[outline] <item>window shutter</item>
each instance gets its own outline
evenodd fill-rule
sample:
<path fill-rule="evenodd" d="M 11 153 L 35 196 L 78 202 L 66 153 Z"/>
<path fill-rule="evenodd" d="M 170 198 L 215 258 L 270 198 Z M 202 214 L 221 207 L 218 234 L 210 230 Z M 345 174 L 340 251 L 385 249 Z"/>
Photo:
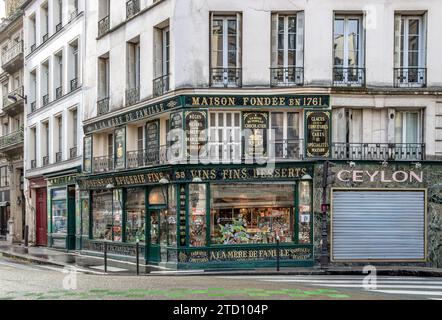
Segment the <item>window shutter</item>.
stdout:
<path fill-rule="evenodd" d="M 162 48 L 162 30 L 157 28 L 155 28 L 154 37 L 154 64 L 155 62 L 154 69 L 154 78 L 157 78 L 161 76 L 163 71 L 162 68 L 162 57 L 163 53 Z"/>
<path fill-rule="evenodd" d="M 211 68 L 215 67 L 213 59 L 213 20 L 214 16 L 212 11 L 210 14 L 210 19 L 209 24 L 210 22 L 209 29 L 209 59 L 210 63 L 209 68 Z"/>
<path fill-rule="evenodd" d="M 401 22 L 401 15 L 395 15 L 394 26 L 394 67 L 397 68 L 401 67 Z"/>
<path fill-rule="evenodd" d="M 127 67 L 128 73 L 128 88 L 133 88 L 135 84 L 134 77 L 134 65 L 135 61 L 134 50 L 134 45 L 131 43 L 129 43 L 128 46 L 128 69 Z"/>
<path fill-rule="evenodd" d="M 296 44 L 296 67 L 303 67 L 304 65 L 304 32 L 305 16 L 303 11 L 297 13 L 297 20 L 296 18 L 297 23 Z"/>
<path fill-rule="evenodd" d="M 242 68 L 242 15 L 241 13 L 237 13 L 237 68 Z"/>
<path fill-rule="evenodd" d="M 271 67 L 277 67 L 278 65 L 278 19 L 279 15 L 277 13 L 273 13 L 271 16 Z"/>
<path fill-rule="evenodd" d="M 421 64 L 419 67 L 426 68 L 426 61 L 427 41 L 427 13 L 425 13 L 422 18 L 422 51 L 421 55 L 422 59 Z"/>

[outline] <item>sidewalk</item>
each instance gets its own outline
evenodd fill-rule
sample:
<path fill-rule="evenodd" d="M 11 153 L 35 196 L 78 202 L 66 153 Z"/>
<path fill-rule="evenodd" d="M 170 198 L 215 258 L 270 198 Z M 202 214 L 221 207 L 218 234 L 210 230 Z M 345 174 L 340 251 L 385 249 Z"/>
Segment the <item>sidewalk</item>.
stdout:
<path fill-rule="evenodd" d="M 17 245 L 10 245 L 4 242 L 0 241 L 0 256 L 36 264 L 57 266 L 62 267 L 75 267 L 79 268 L 81 272 L 88 274 L 100 274 L 105 275 L 104 270 L 104 262 L 102 257 L 95 257 L 83 255 L 77 252 L 68 252 L 39 247 L 31 247 L 27 248 Z M 332 267 L 325 269 L 320 269 L 319 267 L 309 268 L 283 268 L 278 272 L 274 269 L 227 270 L 191 270 L 187 271 L 165 270 L 155 266 L 148 266 L 140 264 L 140 275 L 155 276 L 206 276 L 210 275 L 223 276 L 268 276 L 281 275 L 285 276 L 292 275 L 362 275 L 363 267 Z M 419 267 L 395 266 L 376 266 L 377 274 L 384 276 L 404 276 L 427 277 L 442 277 L 442 269 Z M 108 258 L 108 274 L 129 276 L 136 274 L 136 267 L 135 263 L 113 260 Z"/>

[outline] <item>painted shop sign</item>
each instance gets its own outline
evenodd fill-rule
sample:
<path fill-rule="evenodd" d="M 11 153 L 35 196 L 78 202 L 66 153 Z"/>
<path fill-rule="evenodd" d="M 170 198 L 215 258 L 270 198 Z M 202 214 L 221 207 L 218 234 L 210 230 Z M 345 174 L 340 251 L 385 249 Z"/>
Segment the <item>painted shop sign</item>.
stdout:
<path fill-rule="evenodd" d="M 357 183 L 372 182 L 393 183 L 391 182 L 400 183 L 411 183 L 415 182 L 419 183 L 423 183 L 423 172 L 405 171 L 396 171 L 392 173 L 389 173 L 385 171 L 369 171 L 355 170 L 351 171 L 347 170 L 342 170 L 337 173 L 337 179 L 342 182 L 355 182 Z"/>
<path fill-rule="evenodd" d="M 259 261 L 276 260 L 277 256 L 277 248 L 261 248 L 245 249 L 227 248 L 225 249 L 216 249 L 192 251 L 180 251 L 178 258 L 178 263 L 197 263 L 220 262 L 250 262 Z M 280 249 L 280 257 L 281 261 L 305 261 L 312 260 L 313 258 L 312 248 L 308 247 L 294 247 L 290 248 L 284 247 Z"/>
<path fill-rule="evenodd" d="M 183 135 L 183 111 L 175 112 L 170 114 L 170 128 L 168 140 L 170 144 L 170 155 L 172 159 L 180 159 L 183 146 L 182 142 L 183 140 L 182 133 Z"/>
<path fill-rule="evenodd" d="M 114 132 L 114 139 L 115 161 L 115 169 L 119 170 L 120 169 L 124 169 L 126 166 L 126 128 L 124 127 L 122 128 L 116 129 Z"/>
<path fill-rule="evenodd" d="M 185 246 L 186 244 L 186 236 L 187 232 L 186 223 L 186 207 L 187 209 L 186 202 L 186 189 L 185 185 L 181 185 L 179 191 L 180 210 L 179 219 L 179 242 L 181 246 Z"/>
<path fill-rule="evenodd" d="M 207 139 L 206 135 L 207 123 L 207 111 L 203 110 L 196 111 L 185 111 L 185 121 L 186 137 L 187 155 L 197 158 L 201 153 L 201 149 L 205 146 Z"/>
<path fill-rule="evenodd" d="M 112 185 L 117 188 L 120 187 L 124 187 L 144 185 L 158 184 L 161 179 L 169 177 L 170 173 L 167 171 L 161 172 L 154 172 L 134 174 L 94 179 L 80 179 L 79 182 L 80 188 L 84 190 L 87 189 L 106 189 L 108 185 Z"/>
<path fill-rule="evenodd" d="M 306 156 L 309 158 L 326 158 L 330 157 L 331 152 L 331 111 L 307 111 L 305 123 L 306 123 Z"/>
<path fill-rule="evenodd" d="M 267 156 L 267 131 L 269 127 L 269 112 L 243 112 L 244 145 L 244 155 L 246 158 L 263 157 Z"/>
<path fill-rule="evenodd" d="M 131 111 L 106 119 L 95 122 L 84 126 L 84 130 L 85 134 L 88 134 L 97 131 L 124 125 L 128 123 L 148 118 L 171 110 L 181 106 L 181 102 L 179 97 L 153 104 Z"/>
<path fill-rule="evenodd" d="M 70 184 L 75 184 L 76 182 L 76 176 L 74 175 L 72 176 L 66 176 L 53 178 L 47 179 L 47 186 L 49 187 L 58 186 L 62 186 Z"/>
<path fill-rule="evenodd" d="M 159 147 L 160 135 L 159 124 L 159 120 L 158 120 L 147 123 L 146 128 L 146 133 L 147 159 L 148 163 L 155 163 L 158 161 L 159 151 L 160 145 Z"/>
<path fill-rule="evenodd" d="M 298 108 L 307 107 L 321 107 L 326 108 L 330 107 L 330 96 L 324 95 L 304 95 L 282 96 L 278 95 L 276 96 L 270 96 L 185 96 L 185 102 L 186 106 L 197 107 L 300 107 Z"/>
<path fill-rule="evenodd" d="M 84 150 L 83 155 L 84 153 L 83 160 L 83 171 L 88 173 L 92 172 L 92 136 L 86 136 L 84 139 Z"/>

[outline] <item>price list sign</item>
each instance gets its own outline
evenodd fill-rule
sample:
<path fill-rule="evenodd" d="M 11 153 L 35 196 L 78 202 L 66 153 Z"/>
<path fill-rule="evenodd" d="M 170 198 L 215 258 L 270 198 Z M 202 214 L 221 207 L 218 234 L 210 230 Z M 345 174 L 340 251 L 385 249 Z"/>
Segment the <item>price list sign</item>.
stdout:
<path fill-rule="evenodd" d="M 186 190 L 185 185 L 181 185 L 180 188 L 180 208 L 179 229 L 179 242 L 181 246 L 185 246 L 186 244 Z"/>

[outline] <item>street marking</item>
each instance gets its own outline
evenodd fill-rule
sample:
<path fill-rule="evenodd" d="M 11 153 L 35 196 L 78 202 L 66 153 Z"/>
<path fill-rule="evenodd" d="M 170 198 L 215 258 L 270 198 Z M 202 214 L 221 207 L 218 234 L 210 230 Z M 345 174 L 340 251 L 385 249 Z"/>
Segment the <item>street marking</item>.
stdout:
<path fill-rule="evenodd" d="M 124 269 L 115 267 L 108 266 L 107 269 L 107 271 L 112 272 L 118 272 L 129 271 L 128 269 Z M 98 270 L 103 270 L 103 271 L 105 270 L 105 266 L 104 265 L 102 266 L 91 266 L 90 268 Z"/>

